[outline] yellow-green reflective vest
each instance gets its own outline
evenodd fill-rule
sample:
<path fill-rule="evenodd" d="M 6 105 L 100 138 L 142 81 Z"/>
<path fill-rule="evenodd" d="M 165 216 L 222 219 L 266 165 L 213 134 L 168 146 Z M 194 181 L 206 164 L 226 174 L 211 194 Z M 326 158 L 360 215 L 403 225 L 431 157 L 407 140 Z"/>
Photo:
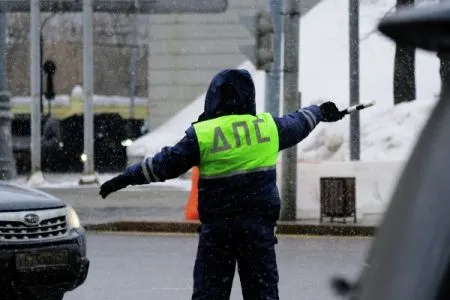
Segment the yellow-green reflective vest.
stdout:
<path fill-rule="evenodd" d="M 200 151 L 200 159 L 199 170 L 201 178 L 218 178 L 269 169 L 275 169 L 279 148 L 279 141 L 278 130 L 274 120 L 270 113 L 262 113 L 255 116 L 251 115 L 233 115 L 225 116 L 197 123 L 193 125 L 197 138 Z"/>

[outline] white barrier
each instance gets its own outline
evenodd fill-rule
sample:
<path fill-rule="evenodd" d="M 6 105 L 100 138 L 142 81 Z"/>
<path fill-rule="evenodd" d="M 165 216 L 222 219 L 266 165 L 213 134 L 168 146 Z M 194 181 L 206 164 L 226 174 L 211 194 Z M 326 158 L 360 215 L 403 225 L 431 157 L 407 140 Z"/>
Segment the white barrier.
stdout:
<path fill-rule="evenodd" d="M 398 178 L 403 169 L 404 162 L 298 162 L 297 181 L 297 218 L 302 219 L 320 219 L 320 177 L 354 177 L 356 180 L 356 204 L 357 218 L 362 219 L 365 214 L 374 214 L 379 215 L 383 213 L 391 199 L 391 195 L 397 183 Z M 281 174 L 278 169 L 278 186 L 280 187 Z"/>

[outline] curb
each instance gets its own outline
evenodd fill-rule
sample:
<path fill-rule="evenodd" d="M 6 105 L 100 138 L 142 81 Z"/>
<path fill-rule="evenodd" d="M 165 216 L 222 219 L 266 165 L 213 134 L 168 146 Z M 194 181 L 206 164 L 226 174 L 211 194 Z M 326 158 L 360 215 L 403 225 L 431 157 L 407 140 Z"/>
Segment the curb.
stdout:
<path fill-rule="evenodd" d="M 88 231 L 101 231 L 124 232 L 141 232 L 164 233 L 197 233 L 198 228 L 200 224 L 199 222 L 162 222 L 154 221 L 156 222 L 146 221 L 122 221 L 118 222 L 114 222 L 98 224 L 88 224 L 82 226 Z"/>
<path fill-rule="evenodd" d="M 173 233 L 197 233 L 200 223 L 198 222 L 176 222 L 126 221 L 122 221 L 120 222 L 114 222 L 99 224 L 87 224 L 83 227 L 88 231 L 128 232 Z M 374 236 L 376 231 L 377 226 L 365 226 L 353 224 L 301 224 L 293 222 L 278 222 L 276 230 L 277 234 L 294 235 L 345 236 Z"/>
<path fill-rule="evenodd" d="M 377 226 L 367 226 L 352 224 L 353 225 L 341 224 L 301 224 L 283 223 L 279 222 L 277 225 L 277 233 L 289 235 L 306 235 L 329 236 L 375 236 Z"/>

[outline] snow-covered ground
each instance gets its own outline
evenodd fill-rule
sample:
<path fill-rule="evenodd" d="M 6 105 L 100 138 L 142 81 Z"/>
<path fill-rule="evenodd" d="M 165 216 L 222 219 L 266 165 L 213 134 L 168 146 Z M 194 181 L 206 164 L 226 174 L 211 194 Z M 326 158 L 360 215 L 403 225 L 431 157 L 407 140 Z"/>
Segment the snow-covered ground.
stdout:
<path fill-rule="evenodd" d="M 417 50 L 416 55 L 416 69 L 417 101 L 393 106 L 393 67 L 395 44 L 376 31 L 377 22 L 387 13 L 393 11 L 396 0 L 361 0 L 360 5 L 360 102 L 377 101 L 377 106 L 360 112 L 361 124 L 361 159 L 365 161 L 392 161 L 405 160 L 412 148 L 418 135 L 436 102 L 436 98 L 440 88 L 440 82 L 438 70 L 439 61 L 435 54 Z M 320 103 L 325 99 L 335 101 L 341 109 L 349 105 L 348 10 L 348 1 L 336 0 L 324 0 L 301 19 L 300 46 L 300 69 L 299 88 L 302 94 L 302 106 Z M 349 160 L 349 123 L 347 118 L 339 123 L 327 124 L 320 124 L 313 133 L 298 146 L 299 159 L 314 160 Z M 137 140 L 128 149 L 129 158 L 155 154 L 164 146 L 176 143 L 183 135 L 185 130 L 198 116 L 203 110 L 204 93 L 164 124 L 149 134 Z M 255 80 L 257 107 L 259 112 L 263 110 L 264 96 L 264 73 L 256 70 L 248 61 L 236 67 L 248 69 Z M 422 0 L 419 4 L 431 4 L 437 1 Z"/>

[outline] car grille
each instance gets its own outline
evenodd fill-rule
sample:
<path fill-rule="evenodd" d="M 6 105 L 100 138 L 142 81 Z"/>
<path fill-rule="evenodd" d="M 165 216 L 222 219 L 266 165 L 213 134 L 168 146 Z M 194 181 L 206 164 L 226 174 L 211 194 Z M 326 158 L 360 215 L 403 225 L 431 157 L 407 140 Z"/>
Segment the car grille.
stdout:
<path fill-rule="evenodd" d="M 21 221 L 5 220 L 2 217 L 2 213 L 0 213 L 0 241 L 28 241 L 45 240 L 65 236 L 68 232 L 66 219 L 66 215 L 64 214 L 43 219 L 37 226 L 30 226 Z M 6 214 L 10 215 L 13 213 L 8 213 Z M 45 213 L 43 213 L 44 217 Z"/>

